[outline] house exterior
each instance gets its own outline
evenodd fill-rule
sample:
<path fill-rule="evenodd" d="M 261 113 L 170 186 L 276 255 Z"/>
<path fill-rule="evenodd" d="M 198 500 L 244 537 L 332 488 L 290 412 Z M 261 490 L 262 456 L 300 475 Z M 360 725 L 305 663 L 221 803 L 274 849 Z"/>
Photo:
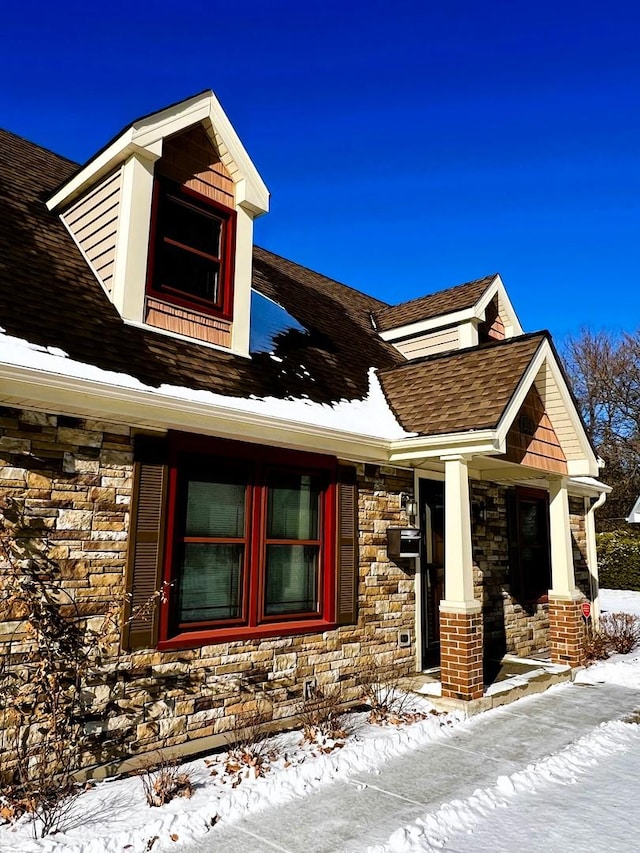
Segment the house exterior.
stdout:
<path fill-rule="evenodd" d="M 78 617 L 93 623 L 117 610 L 102 682 L 87 685 L 87 742 L 80 760 L 87 765 L 164 746 L 203 750 L 262 703 L 274 721 L 293 717 L 306 688 L 339 684 L 345 699 L 357 699 L 363 674 L 385 669 L 408 675 L 439 662 L 443 697 L 469 701 L 483 696 L 483 660 L 489 656 L 545 654 L 573 668 L 582 662 L 580 602 L 597 597 L 593 507 L 606 490 L 549 333 L 524 334 L 499 275 L 491 275 L 395 306 L 384 303 L 253 245 L 253 221 L 268 211 L 269 192 L 212 92 L 206 92 L 133 122 L 82 167 L 9 133 L 1 133 L 0 296 L 0 494 L 19 502 L 28 528 L 45 541 Z M 21 641 L 21 618 L 5 611 L 0 627 L 0 656 Z"/>

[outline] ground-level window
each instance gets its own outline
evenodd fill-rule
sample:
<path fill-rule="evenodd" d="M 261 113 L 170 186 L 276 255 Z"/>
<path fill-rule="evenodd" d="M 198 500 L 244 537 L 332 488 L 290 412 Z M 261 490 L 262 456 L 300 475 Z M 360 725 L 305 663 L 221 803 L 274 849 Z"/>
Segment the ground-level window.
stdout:
<path fill-rule="evenodd" d="M 335 620 L 336 493 L 336 464 L 332 458 L 238 444 L 187 441 L 176 438 L 171 445 L 165 564 L 165 592 L 162 610 L 160 642 L 210 636 L 212 641 L 325 628 Z"/>
<path fill-rule="evenodd" d="M 529 601 L 536 600 L 547 594 L 551 584 L 549 521 L 549 507 L 547 492 L 517 487 L 511 495 L 509 524 L 511 582 L 513 595 L 522 600 Z"/>

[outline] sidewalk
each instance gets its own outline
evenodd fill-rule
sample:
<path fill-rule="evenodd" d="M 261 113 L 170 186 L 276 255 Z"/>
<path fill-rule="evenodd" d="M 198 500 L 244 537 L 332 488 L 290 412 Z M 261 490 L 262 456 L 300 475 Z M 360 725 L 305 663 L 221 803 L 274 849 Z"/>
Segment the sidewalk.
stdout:
<path fill-rule="evenodd" d="M 377 773 L 358 773 L 347 782 L 337 782 L 300 799 L 267 811 L 253 814 L 240 821 L 216 828 L 197 845 L 183 848 L 186 853 L 205 853 L 209 851 L 231 851 L 243 853 L 361 853 L 370 846 L 386 842 L 391 832 L 438 808 L 444 803 L 469 796 L 477 789 L 493 785 L 499 776 L 508 775 L 565 747 L 606 721 L 623 718 L 640 709 L 640 694 L 636 690 L 605 684 L 592 685 L 570 684 L 481 715 L 466 722 L 446 740 L 429 744 L 382 765 Z"/>

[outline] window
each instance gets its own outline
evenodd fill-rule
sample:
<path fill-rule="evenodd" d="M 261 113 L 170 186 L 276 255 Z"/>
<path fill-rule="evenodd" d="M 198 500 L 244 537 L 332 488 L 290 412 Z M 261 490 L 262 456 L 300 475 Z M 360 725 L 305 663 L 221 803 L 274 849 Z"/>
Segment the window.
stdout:
<path fill-rule="evenodd" d="M 512 590 L 515 597 L 525 601 L 532 601 L 547 595 L 551 582 L 548 496 L 545 492 L 533 489 L 517 488 L 511 495 L 511 502 L 509 508 L 509 532 Z"/>
<path fill-rule="evenodd" d="M 231 317 L 232 301 L 232 270 L 234 245 L 235 213 L 192 191 L 175 183 L 158 178 L 155 185 L 153 215 L 148 292 L 158 298 L 186 308 L 226 317 Z"/>
<path fill-rule="evenodd" d="M 174 437 L 169 462 L 169 488 L 164 576 L 166 593 L 162 607 L 160 646 L 249 637 L 325 629 L 335 621 L 336 467 L 333 458 L 204 439 Z"/>

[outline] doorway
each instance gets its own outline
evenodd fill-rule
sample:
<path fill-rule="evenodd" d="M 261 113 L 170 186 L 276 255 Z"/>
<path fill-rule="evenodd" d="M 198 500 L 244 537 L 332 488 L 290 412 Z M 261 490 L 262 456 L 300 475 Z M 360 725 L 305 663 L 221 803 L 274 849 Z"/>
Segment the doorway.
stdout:
<path fill-rule="evenodd" d="M 444 482 L 420 478 L 419 496 L 420 526 L 423 532 L 421 563 L 422 581 L 420 585 L 421 599 L 422 669 L 440 666 L 440 628 L 439 605 L 444 595 Z"/>

